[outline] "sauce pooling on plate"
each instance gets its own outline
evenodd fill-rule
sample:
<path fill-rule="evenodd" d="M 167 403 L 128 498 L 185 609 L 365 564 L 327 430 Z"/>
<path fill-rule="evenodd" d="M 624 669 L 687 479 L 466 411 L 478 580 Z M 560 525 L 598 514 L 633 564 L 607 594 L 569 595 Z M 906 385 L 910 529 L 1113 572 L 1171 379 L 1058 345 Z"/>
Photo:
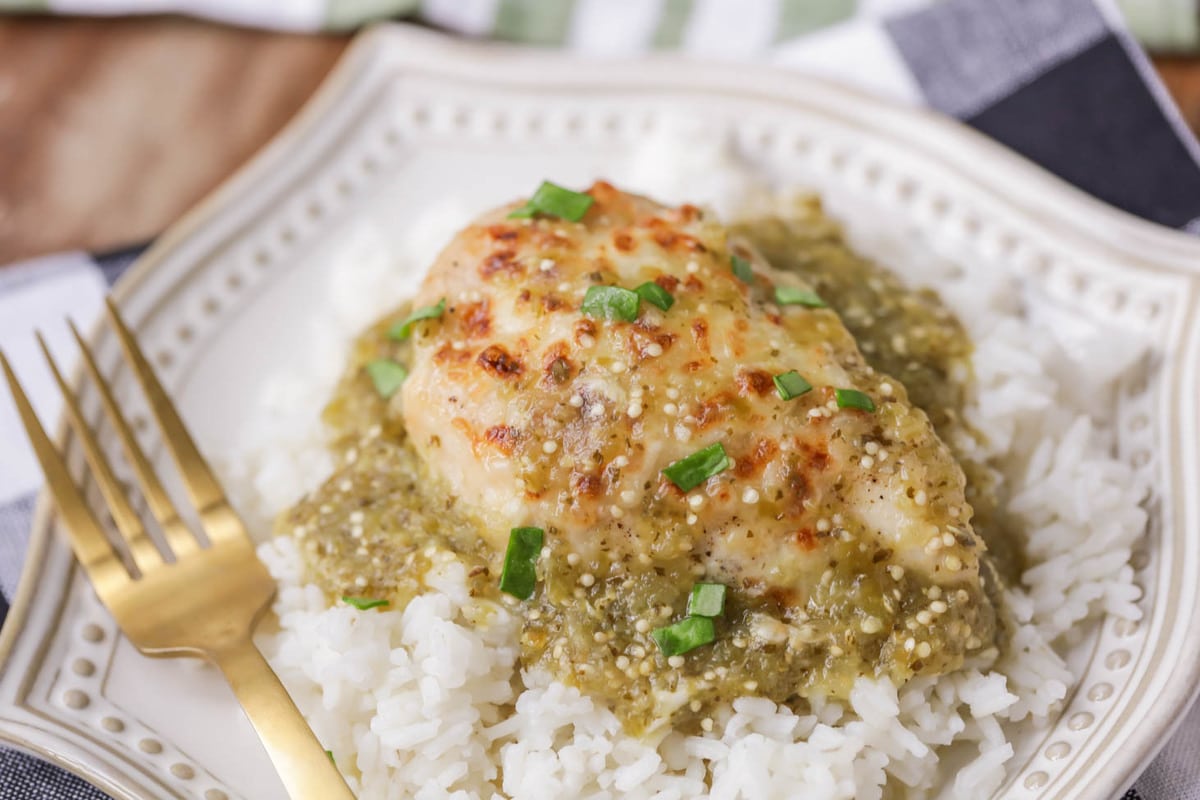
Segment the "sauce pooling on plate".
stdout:
<path fill-rule="evenodd" d="M 972 521 L 963 470 L 901 381 L 875 369 L 864 351 L 880 357 L 880 342 L 838 315 L 856 296 L 836 275 L 883 281 L 882 272 L 848 252 L 839 236 L 812 237 L 824 222 L 819 211 L 727 229 L 691 205 L 670 208 L 597 182 L 585 195 L 545 184 L 531 200 L 488 213 L 458 234 L 438 258 L 413 302 L 369 329 L 355 345 L 346 376 L 325 413 L 344 463 L 328 481 L 285 515 L 283 524 L 301 537 L 313 577 L 334 596 L 381 598 L 399 606 L 420 592 L 424 574 L 439 559 L 458 558 L 476 595 L 503 597 L 523 614 L 521 659 L 609 705 L 630 731 L 648 732 L 666 725 L 702 727 L 716 705 L 750 694 L 797 705 L 815 693 L 844 699 L 858 676 L 908 678 L 957 670 L 969 656 L 995 654 L 998 632 L 994 571 Z M 970 353 L 962 330 L 932 296 L 923 296 L 906 318 L 904 297 L 917 296 L 897 284 L 898 308 L 878 327 L 896 352 L 893 326 L 918 321 L 927 344 L 910 353 L 914 390 L 927 399 L 940 428 L 958 426 L 964 377 L 946 365 Z"/>

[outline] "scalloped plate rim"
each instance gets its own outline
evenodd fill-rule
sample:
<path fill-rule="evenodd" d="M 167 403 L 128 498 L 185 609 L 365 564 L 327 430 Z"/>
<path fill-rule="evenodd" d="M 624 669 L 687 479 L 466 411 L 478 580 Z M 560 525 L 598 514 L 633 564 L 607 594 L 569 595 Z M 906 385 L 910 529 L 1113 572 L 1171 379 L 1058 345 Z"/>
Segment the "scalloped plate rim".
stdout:
<path fill-rule="evenodd" d="M 361 33 L 300 112 L 263 149 L 160 236 L 111 290 L 118 302 L 134 294 L 160 263 L 224 216 L 226 207 L 261 191 L 255 187 L 266 176 L 287 170 L 288 155 L 320 132 L 323 115 L 379 69 L 400 69 L 505 86 L 526 82 L 558 87 L 582 80 L 598 88 L 626 79 L 653 77 L 653 90 L 748 96 L 769 102 L 801 105 L 814 114 L 840 119 L 844 113 L 863 125 L 864 114 L 891 123 L 879 137 L 942 162 L 963 181 L 1056 240 L 1066 240 L 1077 253 L 1092 251 L 1123 263 L 1125 269 L 1160 271 L 1189 276 L 1193 293 L 1200 284 L 1200 241 L 1190 234 L 1149 222 L 1102 202 L 966 126 L 923 109 L 908 107 L 835 83 L 766 66 L 695 63 L 679 56 L 655 54 L 607 66 L 604 78 L 587 76 L 588 60 L 490 43 L 467 42 L 405 25 L 384 22 Z M 1139 733 L 1138 758 L 1106 763 L 1095 777 L 1110 778 L 1109 786 L 1125 787 L 1140 773 L 1183 720 L 1183 712 L 1200 694 L 1200 633 L 1187 637 L 1182 653 L 1186 661 L 1169 682 L 1173 702 L 1158 704 L 1155 725 Z M 0 680 L 4 677 L 19 636 L 34 634 L 27 626 L 56 519 L 44 489 L 38 495 L 25 564 L 0 637 Z M 89 781 L 121 800 L 136 800 L 140 796 L 124 782 L 123 766 L 83 761 L 67 737 L 56 744 L 49 730 L 38 737 L 0 726 L 0 741 L 49 761 Z M 1173 338 L 1185 350 L 1195 350 L 1200 339 L 1200 321 L 1193 320 L 1189 331 L 1177 331 Z M 1199 517 L 1195 493 L 1184 498 L 1185 514 L 1175 527 Z M 949 146 L 935 155 L 918 140 L 924 135 Z M 483 67 L 495 61 L 503 63 L 503 76 L 493 79 Z M 62 418 L 55 427 L 60 446 L 70 439 Z M 1195 387 L 1197 379 L 1185 365 L 1179 381 Z M 1004 195 L 1004 187 L 1017 188 L 1021 203 Z M 97 322 L 88 338 L 95 343 L 100 327 Z M 556 70 L 545 70 L 546 62 L 555 62 Z M 1194 618 L 1200 613 L 1200 605 L 1190 609 Z M 54 601 L 66 601 L 66 589 Z"/>

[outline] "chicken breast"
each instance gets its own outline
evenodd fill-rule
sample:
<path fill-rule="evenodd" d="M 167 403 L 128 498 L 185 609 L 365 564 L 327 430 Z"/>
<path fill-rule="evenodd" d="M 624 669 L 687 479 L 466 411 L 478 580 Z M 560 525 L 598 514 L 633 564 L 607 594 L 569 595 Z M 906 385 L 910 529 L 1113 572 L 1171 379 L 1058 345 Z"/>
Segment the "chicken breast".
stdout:
<path fill-rule="evenodd" d="M 774 302 L 775 286 L 807 289 L 794 277 L 777 273 L 692 206 L 669 209 L 599 182 L 590 191 L 596 202 L 581 222 L 506 218 L 513 206 L 491 213 L 459 234 L 434 265 L 414 305 L 448 302 L 445 316 L 417 332 L 410 376 L 404 386 L 405 423 L 421 455 L 486 524 L 481 529 L 502 548 L 512 526 L 552 524 L 585 558 L 598 549 L 651 553 L 658 535 L 637 522 L 646 511 L 666 512 L 732 581 L 759 588 L 803 586 L 822 573 L 821 542 L 848 533 L 891 549 L 897 564 L 955 584 L 977 575 L 978 543 L 970 531 L 961 473 L 921 412 L 908 404 L 902 385 L 870 370 L 835 311 Z M 653 281 L 675 297 L 667 312 L 642 301 L 636 322 L 609 321 L 580 313 L 585 292 L 592 286 L 634 287 Z M 722 443 L 733 465 L 687 494 L 662 475 L 663 468 L 713 443 Z M 799 398 L 782 401 L 772 376 L 795 370 L 815 388 Z M 864 391 L 876 410 L 838 407 L 837 389 Z M 753 282 L 740 281 L 730 266 L 735 253 L 753 265 Z"/>

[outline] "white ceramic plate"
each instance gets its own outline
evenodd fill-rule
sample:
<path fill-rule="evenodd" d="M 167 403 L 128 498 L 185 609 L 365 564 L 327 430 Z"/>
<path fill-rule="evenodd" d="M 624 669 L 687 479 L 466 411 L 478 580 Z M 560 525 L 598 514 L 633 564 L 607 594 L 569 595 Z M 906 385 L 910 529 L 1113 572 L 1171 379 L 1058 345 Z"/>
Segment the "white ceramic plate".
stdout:
<path fill-rule="evenodd" d="M 1050 734 L 1020 744 L 1004 797 L 1113 797 L 1135 777 L 1180 717 L 1200 676 L 1200 492 L 1200 402 L 1200 242 L 1105 207 L 963 127 L 795 75 L 747 67 L 703 66 L 665 58 L 598 68 L 568 57 L 454 43 L 421 31 L 385 26 L 363 36 L 295 123 L 244 170 L 160 240 L 120 284 L 116 295 L 200 441 L 211 452 L 225 450 L 266 369 L 297 349 L 303 317 L 322 302 L 327 273 L 363 250 L 383 252 L 398 240 L 396 220 L 412 219 L 449 190 L 470 189 L 469 206 L 483 208 L 526 191 L 542 176 L 578 185 L 604 174 L 669 116 L 696 113 L 730 134 L 740 151 L 782 181 L 816 188 L 896 235 L 919 237 L 972 270 L 1009 270 L 1061 305 L 1142 332 L 1151 345 L 1148 367 L 1122 385 L 1117 450 L 1154 486 L 1150 531 L 1133 560 L 1145 615 L 1141 622 L 1105 621 L 1069 654 L 1084 676 Z M 285 798 L 239 707 L 214 671 L 196 662 L 143 659 L 123 638 L 82 578 L 44 497 L 36 519 L 26 574 L 0 641 L 0 737 L 77 772 L 119 798 Z M 99 330 L 94 345 L 128 404 L 139 403 L 109 332 Z M 78 467 L 81 455 L 74 438 L 61 438 Z M 85 389 L 86 410 L 97 417 L 96 397 Z"/>

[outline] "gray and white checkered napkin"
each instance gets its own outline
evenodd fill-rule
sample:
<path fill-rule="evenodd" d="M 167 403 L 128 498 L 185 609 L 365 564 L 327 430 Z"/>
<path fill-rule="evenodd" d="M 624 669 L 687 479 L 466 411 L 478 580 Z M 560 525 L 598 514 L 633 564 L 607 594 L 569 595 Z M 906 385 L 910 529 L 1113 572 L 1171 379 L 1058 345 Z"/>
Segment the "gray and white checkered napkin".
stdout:
<path fill-rule="evenodd" d="M 830 76 L 914 105 L 927 105 L 954 116 L 1002 142 L 1102 200 L 1161 224 L 1200 232 L 1200 151 L 1107 0 L 952 0 L 932 6 L 901 0 L 859 3 L 853 16 L 789 39 L 778 36 L 784 21 L 778 5 L 769 19 L 738 0 L 714 0 L 592 3 L 579 0 L 570 13 L 589 16 L 564 23 L 587 32 L 567 42 L 593 53 L 625 54 L 634 46 L 672 44 L 701 56 L 762 56 L 783 67 Z M 58 398 L 36 355 L 32 328 L 68 315 L 85 324 L 98 314 L 105 291 L 137 253 L 128 252 L 97 257 L 82 253 L 61 254 L 0 269 L 0 345 L 30 382 L 34 401 L 45 419 L 58 414 Z M 9 402 L 0 398 L 0 616 L 14 592 L 40 475 Z M 1125 797 L 1152 800 L 1200 800 L 1200 706 Z M 0 749 L 0 800 L 92 800 L 105 796 L 73 777 L 32 758 Z M 495 21 L 481 29 L 473 14 L 499 5 L 484 1 L 456 4 L 433 2 L 421 6 L 440 9 L 435 21 L 476 35 L 483 30 L 535 39 L 536 26 L 504 29 Z M 64 332 L 53 326 L 47 331 L 53 345 Z M 1113 786 L 1114 798 L 1129 788 Z"/>

